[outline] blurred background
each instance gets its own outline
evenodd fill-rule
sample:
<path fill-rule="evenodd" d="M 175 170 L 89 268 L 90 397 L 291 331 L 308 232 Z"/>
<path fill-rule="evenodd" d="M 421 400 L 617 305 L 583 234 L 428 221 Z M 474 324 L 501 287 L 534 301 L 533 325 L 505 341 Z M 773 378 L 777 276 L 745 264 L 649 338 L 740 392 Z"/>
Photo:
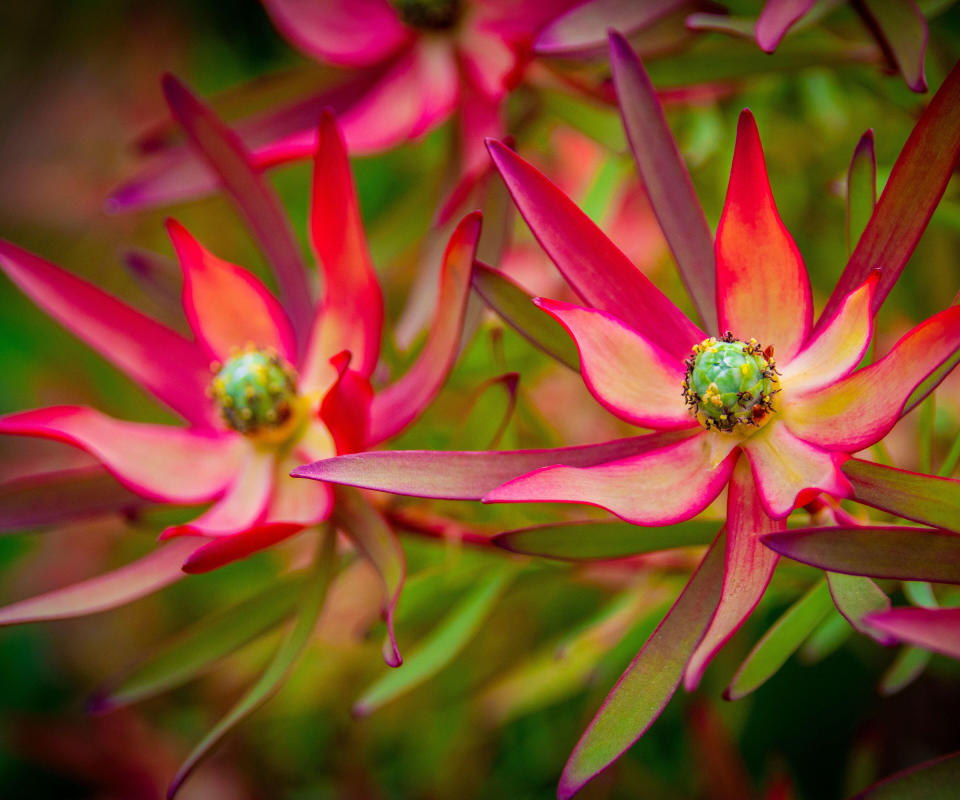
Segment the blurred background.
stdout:
<path fill-rule="evenodd" d="M 579 734 L 688 576 L 698 553 L 678 548 L 659 558 L 589 568 L 516 560 L 511 579 L 463 647 L 431 680 L 358 720 L 350 708 L 382 675 L 376 576 L 360 561 L 345 566 L 307 655 L 279 696 L 242 726 L 184 790 L 182 798 L 383 799 L 548 798 Z M 173 254 L 161 220 L 175 215 L 216 254 L 269 278 L 262 256 L 227 200 L 214 196 L 154 211 L 109 215 L 104 200 L 138 165 L 133 140 L 166 117 L 158 78 L 170 71 L 229 111 L 232 91 L 254 79 L 315 68 L 278 35 L 259 2 L 97 0 L 0 4 L 0 235 L 111 291 L 181 330 L 176 269 L 138 272 L 136 253 Z M 878 688 L 897 651 L 829 630 L 747 699 L 727 704 L 720 694 L 754 642 L 810 582 L 814 572 L 784 564 L 759 609 L 712 665 L 698 693 L 679 693 L 640 744 L 582 794 L 586 798 L 842 798 L 893 771 L 960 748 L 960 667 L 937 655 L 909 686 L 886 697 Z M 197 680 L 122 711 L 90 716 L 84 703 L 112 677 L 184 627 L 271 584 L 297 544 L 191 579 L 125 608 L 85 619 L 0 630 L 0 796 L 7 798 L 157 798 L 186 753 L 262 668 L 278 638 L 275 630 L 253 641 Z M 913 94 L 898 76 L 833 56 L 800 58 L 803 43 L 772 56 L 716 32 L 650 54 L 648 63 L 658 87 L 710 86 L 710 90 L 668 104 L 668 114 L 712 227 L 720 216 L 739 111 L 748 105 L 758 119 L 777 205 L 807 262 L 820 308 L 846 262 L 844 177 L 856 142 L 868 127 L 874 129 L 880 186 L 928 98 L 960 55 L 960 7 L 942 1 L 924 3 L 931 34 L 926 63 L 930 94 Z M 578 377 L 550 361 L 490 315 L 482 316 L 445 393 L 395 446 L 425 448 L 539 447 L 602 440 L 626 430 L 587 396 Z M 509 107 L 519 150 L 577 199 L 649 276 L 687 308 L 682 288 L 625 150 L 616 108 L 560 93 L 517 92 Z M 125 419 L 168 422 L 172 417 L 0 278 L 0 413 L 56 403 L 88 404 Z M 401 317 L 430 250 L 433 211 L 443 199 L 449 124 L 418 142 L 353 162 L 361 202 L 391 321 Z M 7 602 L 105 570 L 145 551 L 173 512 L 146 511 L 0 536 L 0 600 Z M 488 549 L 424 535 L 404 535 L 411 577 L 399 617 L 401 649 L 423 640 L 505 557 Z M 909 326 L 947 306 L 960 288 L 960 197 L 955 180 L 880 318 L 877 350 L 884 353 Z M 391 510 L 416 517 L 422 530 L 439 514 L 485 532 L 592 514 L 583 508 L 513 507 L 398 500 Z M 513 236 L 500 265 L 533 292 L 558 291 L 555 274 L 521 222 L 510 220 Z M 83 457 L 56 444 L 0 440 L 0 479 L 58 464 L 83 463 Z M 936 394 L 931 460 L 940 463 L 960 429 L 960 377 L 954 375 Z M 310 167 L 298 163 L 270 173 L 305 250 Z M 903 421 L 884 444 L 897 467 L 918 468 L 919 410 Z M 862 36 L 855 14 L 839 6 L 814 35 L 817 47 Z M 387 329 L 387 370 L 411 360 Z M 521 374 L 513 415 L 501 377 Z M 739 3 L 732 11 L 756 14 L 752 3 Z"/>

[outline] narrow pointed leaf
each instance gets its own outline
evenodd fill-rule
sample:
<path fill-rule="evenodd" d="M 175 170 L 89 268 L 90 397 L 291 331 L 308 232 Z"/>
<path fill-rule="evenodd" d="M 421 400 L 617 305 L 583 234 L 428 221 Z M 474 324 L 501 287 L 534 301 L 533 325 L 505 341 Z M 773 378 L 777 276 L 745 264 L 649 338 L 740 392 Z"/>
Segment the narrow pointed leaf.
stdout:
<path fill-rule="evenodd" d="M 460 601 L 431 633 L 410 652 L 402 668 L 387 673 L 370 687 L 354 705 L 353 711 L 356 716 L 367 716 L 394 699 L 418 686 L 441 670 L 457 656 L 476 633 L 483 621 L 487 617 L 506 586 L 513 573 L 513 566 L 502 566 L 477 583 L 467 596 Z"/>
<path fill-rule="evenodd" d="M 905 580 L 924 580 L 947 583 L 960 583 L 960 535 L 938 529 L 903 527 L 811 528 L 765 535 L 763 542 L 781 555 L 822 569 L 854 575 Z"/>
<path fill-rule="evenodd" d="M 713 237 L 694 189 L 689 173 L 668 125 L 655 89 L 641 62 L 625 39 L 620 34 L 610 33 L 610 59 L 613 77 L 626 135 L 653 209 L 676 261 L 680 275 L 707 332 L 717 332 L 716 303 L 716 274 Z"/>
<path fill-rule="evenodd" d="M 811 10 L 816 0 L 767 0 L 761 13 L 756 23 L 755 34 L 757 42 L 763 51 L 769 53 L 774 52 L 785 34 L 792 26 Z"/>
<path fill-rule="evenodd" d="M 145 500 L 123 486 L 105 470 L 98 467 L 65 470 L 15 479 L 0 485 L 0 533 L 20 531 L 109 513 L 121 513 L 143 505 Z"/>
<path fill-rule="evenodd" d="M 0 626 L 56 619 L 72 618 L 109 610 L 143 597 L 165 587 L 186 576 L 181 569 L 182 563 L 197 546 L 196 541 L 182 539 L 159 547 L 142 558 L 110 572 L 0 608 Z"/>
<path fill-rule="evenodd" d="M 385 662 L 392 667 L 400 667 L 402 660 L 397 646 L 394 625 L 394 616 L 406 575 L 406 564 L 404 552 L 394 532 L 376 510 L 358 492 L 345 489 L 337 491 L 334 509 L 334 519 L 345 531 L 358 548 L 371 562 L 381 577 L 386 597 L 385 616 L 387 627 L 387 637 L 384 643 L 383 651 Z"/>
<path fill-rule="evenodd" d="M 841 468 L 854 488 L 854 500 L 908 519 L 960 533 L 960 481 L 915 473 L 856 459 L 849 459 Z"/>
<path fill-rule="evenodd" d="M 219 178 L 224 188 L 246 221 L 275 273 L 284 302 L 302 345 L 312 319 L 312 305 L 305 264 L 289 222 L 275 193 L 255 166 L 240 139 L 209 108 L 205 106 L 181 83 L 168 74 L 163 80 L 163 88 L 172 114 L 184 129 L 191 143 Z"/>
<path fill-rule="evenodd" d="M 893 638 L 871 627 L 863 618 L 872 612 L 890 609 L 890 600 L 875 582 L 865 577 L 840 573 L 828 572 L 827 576 L 830 592 L 836 607 L 853 628 L 861 633 L 872 637 L 882 644 L 888 645 L 893 643 Z"/>
<path fill-rule="evenodd" d="M 512 479 L 542 467 L 558 464 L 573 466 L 590 466 L 629 457 L 674 443 L 688 435 L 680 432 L 650 434 L 597 444 L 552 449 L 503 451 L 375 451 L 345 455 L 312 463 L 298 468 L 291 473 L 295 477 L 314 479 L 405 495 L 445 499 L 479 500 L 492 490 Z"/>
<path fill-rule="evenodd" d="M 924 58 L 929 36 L 926 21 L 914 0 L 862 0 L 855 7 L 863 12 L 872 24 L 872 28 L 879 36 L 885 49 L 889 53 L 909 88 L 916 92 L 926 92 L 927 86 L 924 70 Z"/>
<path fill-rule="evenodd" d="M 715 537 L 718 523 L 707 520 L 692 520 L 687 522 L 665 527 L 642 527 L 619 521 L 592 521 L 549 524 L 505 532 L 494 537 L 493 541 L 496 545 L 512 552 L 567 561 L 582 561 L 615 559 L 680 547 L 710 544 Z"/>
<path fill-rule="evenodd" d="M 881 268 L 881 279 L 872 303 L 874 311 L 879 309 L 904 269 L 945 190 L 960 154 L 960 63 L 953 68 L 923 113 L 899 155 L 871 218 L 819 319 L 815 331 L 832 317 L 846 296 L 864 282 L 873 269 Z"/>
<path fill-rule="evenodd" d="M 897 773 L 855 796 L 854 800 L 953 800 L 956 796 L 956 789 L 960 782 L 960 751 Z"/>
<path fill-rule="evenodd" d="M 246 643 L 279 624 L 293 609 L 302 589 L 302 580 L 286 580 L 228 609 L 200 621 L 171 640 L 99 692 L 91 701 L 88 708 L 96 712 L 106 711 L 140 701 L 188 682 Z"/>
<path fill-rule="evenodd" d="M 568 800 L 598 774 L 614 762 L 641 737 L 660 714 L 678 687 L 688 660 L 698 643 L 717 606 L 722 585 L 724 565 L 724 537 L 721 533 L 717 538 L 674 605 L 623 674 L 577 744 L 563 772 L 558 789 L 559 800 Z"/>
<path fill-rule="evenodd" d="M 575 343 L 557 321 L 534 305 L 533 298 L 503 273 L 480 262 L 475 262 L 472 277 L 472 286 L 488 305 L 519 333 L 541 350 L 575 371 L 579 371 L 579 356 Z"/>
<path fill-rule="evenodd" d="M 788 659 L 814 631 L 831 610 L 830 592 L 825 581 L 819 581 L 802 597 L 791 606 L 771 627 L 754 647 L 734 676 L 723 696 L 729 700 L 737 700 L 756 690 L 779 670 Z"/>
<path fill-rule="evenodd" d="M 233 728 L 275 694 L 281 687 L 309 641 L 324 603 L 328 588 L 336 569 L 336 539 L 332 531 L 326 528 L 321 535 L 314 562 L 305 580 L 295 621 L 266 669 L 258 680 L 208 734 L 197 745 L 180 768 L 167 790 L 168 800 L 172 800 L 194 769 Z"/>
<path fill-rule="evenodd" d="M 900 607 L 872 614 L 868 618 L 869 623 L 904 641 L 960 660 L 960 608 L 934 608 Z"/>
<path fill-rule="evenodd" d="M 932 657 L 932 653 L 926 649 L 909 645 L 901 648 L 893 662 L 883 675 L 879 684 L 878 690 L 882 696 L 889 696 L 895 694 L 908 686 L 921 675 Z"/>
<path fill-rule="evenodd" d="M 870 129 L 862 136 L 857 145 L 847 173 L 846 226 L 847 254 L 851 254 L 867 225 L 876 205 L 876 164 L 873 129 Z"/>

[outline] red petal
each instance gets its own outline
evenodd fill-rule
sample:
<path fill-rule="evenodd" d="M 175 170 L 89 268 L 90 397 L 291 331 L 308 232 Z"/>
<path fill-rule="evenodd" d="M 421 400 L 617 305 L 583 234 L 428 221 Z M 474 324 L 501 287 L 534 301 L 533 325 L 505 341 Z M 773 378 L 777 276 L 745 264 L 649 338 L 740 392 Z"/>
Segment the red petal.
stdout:
<path fill-rule="evenodd" d="M 370 407 L 373 397 L 373 392 L 368 380 L 357 372 L 348 369 L 349 359 L 345 359 L 337 381 L 323 399 L 319 412 L 320 418 L 332 436 L 336 446 L 336 453 L 341 454 L 362 451 L 367 444 L 370 422 Z"/>
<path fill-rule="evenodd" d="M 182 572 L 189 574 L 198 574 L 211 571 L 238 560 L 242 559 L 273 545 L 303 530 L 303 525 L 286 523 L 265 523 L 249 530 L 215 539 L 197 548 L 182 564 Z"/>

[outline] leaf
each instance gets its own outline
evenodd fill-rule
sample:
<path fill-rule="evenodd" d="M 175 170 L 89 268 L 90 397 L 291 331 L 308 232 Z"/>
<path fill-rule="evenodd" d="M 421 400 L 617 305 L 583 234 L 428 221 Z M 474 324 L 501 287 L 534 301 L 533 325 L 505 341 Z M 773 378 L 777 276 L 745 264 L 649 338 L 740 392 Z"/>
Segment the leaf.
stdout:
<path fill-rule="evenodd" d="M 252 162 L 240 138 L 173 76 L 165 74 L 162 84 L 171 113 L 184 129 L 190 142 L 219 178 L 224 188 L 244 218 L 274 271 L 283 299 L 302 345 L 310 331 L 313 315 L 313 307 L 306 269 L 299 246 L 277 196 Z"/>
<path fill-rule="evenodd" d="M 724 693 L 724 697 L 729 700 L 737 700 L 754 691 L 774 675 L 828 614 L 831 608 L 830 593 L 825 580 L 820 580 L 807 593 L 793 604 L 771 627 L 754 647 L 734 676 Z"/>
<path fill-rule="evenodd" d="M 314 561 L 307 576 L 294 622 L 266 669 L 258 680 L 208 734 L 196 746 L 182 765 L 168 788 L 167 799 L 172 800 L 194 769 L 234 727 L 274 695 L 281 687 L 309 641 L 324 603 L 327 591 L 337 566 L 335 533 L 326 526 L 320 536 Z"/>
<path fill-rule="evenodd" d="M 842 469 L 854 488 L 854 500 L 905 518 L 960 533 L 960 481 L 910 472 L 854 458 L 844 462 Z"/>
<path fill-rule="evenodd" d="M 716 534 L 717 522 L 706 520 L 693 520 L 675 525 L 660 527 L 641 527 L 624 522 L 611 520 L 574 522 L 541 525 L 502 533 L 492 538 L 496 545 L 512 552 L 567 561 L 601 560 L 614 559 L 680 547 L 710 544 Z"/>
<path fill-rule="evenodd" d="M 960 751 L 897 773 L 890 777 L 870 787 L 856 796 L 853 800 L 953 800 L 956 796 L 956 789 L 960 782 Z"/>
<path fill-rule="evenodd" d="M 123 486 L 105 470 L 98 467 L 65 470 L 13 479 L 0 485 L 0 533 L 20 531 L 103 514 L 121 513 L 144 505 L 144 500 Z"/>
<path fill-rule="evenodd" d="M 877 205 L 815 327 L 815 333 L 832 317 L 847 295 L 866 280 L 873 269 L 881 268 L 881 277 L 873 302 L 874 313 L 879 309 L 904 269 L 945 190 L 960 154 L 960 64 L 956 64 L 924 111 L 896 161 Z"/>
<path fill-rule="evenodd" d="M 895 659 L 883 675 L 879 684 L 878 690 L 882 696 L 889 696 L 895 694 L 908 686 L 921 675 L 932 656 L 930 651 L 919 647 L 911 646 L 904 646 L 899 651 Z"/>
<path fill-rule="evenodd" d="M 813 664 L 817 663 L 833 653 L 852 635 L 853 629 L 842 615 L 834 609 L 804 643 L 799 654 L 799 659 L 806 664 Z"/>
<path fill-rule="evenodd" d="M 624 127 L 635 161 L 655 214 L 676 261 L 680 275 L 707 332 L 718 331 L 716 312 L 716 273 L 713 236 L 693 186 L 692 180 L 669 127 L 655 89 L 641 62 L 622 35 L 610 32 L 610 63 Z"/>
<path fill-rule="evenodd" d="M 927 398 L 957 365 L 960 361 L 960 347 L 938 367 L 925 378 L 914 390 L 905 405 L 901 415 L 906 415 Z M 952 473 L 953 469 L 945 470 L 942 466 L 938 474 L 945 477 Z M 954 299 L 950 306 L 960 305 L 960 293 Z M 955 444 L 954 449 L 960 446 L 960 444 Z"/>
<path fill-rule="evenodd" d="M 512 565 L 503 565 L 479 581 L 469 594 L 458 603 L 435 629 L 410 652 L 402 669 L 388 672 L 367 689 L 353 707 L 353 713 L 357 716 L 366 716 L 427 680 L 451 662 L 461 651 L 476 633 L 485 617 L 489 614 L 514 572 Z"/>
<path fill-rule="evenodd" d="M 928 36 L 926 20 L 913 0 L 862 0 L 854 6 L 873 24 L 868 25 L 877 36 L 899 70 L 909 88 L 916 92 L 926 92 L 927 86 L 924 71 L 924 59 Z"/>
<path fill-rule="evenodd" d="M 764 7 L 757 21 L 755 34 L 758 45 L 767 53 L 772 53 L 776 49 L 786 32 L 810 11 L 815 4 L 815 0 L 766 0 Z"/>
<path fill-rule="evenodd" d="M 864 621 L 864 616 L 872 612 L 890 609 L 890 600 L 877 584 L 868 578 L 840 573 L 828 572 L 827 576 L 830 592 L 837 609 L 855 630 L 877 640 L 880 644 L 887 645 L 895 643 L 891 637 L 873 628 Z"/>
<path fill-rule="evenodd" d="M 688 661 L 712 616 L 720 597 L 724 565 L 724 536 L 721 532 L 717 537 L 698 568 L 671 609 L 623 674 L 577 744 L 564 770 L 558 789 L 558 799 L 568 800 L 594 777 L 616 760 L 639 739 L 660 714 L 677 689 Z"/>
<path fill-rule="evenodd" d="M 873 130 L 871 129 L 863 134 L 856 147 L 847 174 L 846 223 L 846 241 L 848 257 L 851 254 L 866 227 L 876 205 L 876 162 Z"/>
<path fill-rule="evenodd" d="M 556 320 L 536 307 L 532 297 L 503 273 L 481 262 L 475 262 L 472 277 L 472 286 L 486 303 L 506 322 L 535 346 L 573 370 L 579 371 L 579 356 L 575 343 Z"/>
<path fill-rule="evenodd" d="M 95 695 L 88 705 L 88 710 L 97 713 L 108 711 L 137 702 L 188 682 L 243 645 L 279 624 L 293 609 L 302 588 L 302 579 L 283 581 L 234 606 L 202 620 L 166 643 Z"/>
<path fill-rule="evenodd" d="M 898 639 L 960 660 L 960 608 L 933 608 L 899 607 L 871 614 L 868 618 L 868 622 Z"/>
<path fill-rule="evenodd" d="M 386 596 L 385 613 L 387 636 L 383 646 L 384 661 L 391 667 L 399 667 L 403 661 L 397 647 L 394 624 L 395 609 L 401 594 L 406 574 L 406 564 L 404 552 L 394 532 L 377 511 L 358 492 L 345 489 L 337 489 L 333 517 L 337 525 L 342 527 L 357 547 L 376 569 L 382 580 Z"/>
<path fill-rule="evenodd" d="M 764 543 L 780 554 L 821 569 L 855 575 L 906 580 L 924 580 L 947 583 L 960 583 L 960 535 L 930 528 L 894 527 L 864 527 L 851 528 L 834 527 L 802 529 L 786 533 L 769 534 L 763 537 Z"/>

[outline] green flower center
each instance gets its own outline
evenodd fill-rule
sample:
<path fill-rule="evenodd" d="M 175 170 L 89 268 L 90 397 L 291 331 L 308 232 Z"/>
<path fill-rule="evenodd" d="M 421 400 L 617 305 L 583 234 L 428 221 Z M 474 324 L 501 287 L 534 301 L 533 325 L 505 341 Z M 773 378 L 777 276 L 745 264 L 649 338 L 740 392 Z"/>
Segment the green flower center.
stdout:
<path fill-rule="evenodd" d="M 210 391 L 218 406 L 225 423 L 232 429 L 244 434 L 253 435 L 283 426 L 291 416 L 297 395 L 297 375 L 294 369 L 271 349 L 257 349 L 250 346 L 227 359 L 223 366 L 215 365 L 216 375 L 212 382 Z"/>
<path fill-rule="evenodd" d="M 712 337 L 694 346 L 692 355 L 686 361 L 687 370 L 683 385 L 683 396 L 691 411 L 706 429 L 730 432 L 740 425 L 761 426 L 773 409 L 773 398 L 780 390 L 772 347 L 765 350 L 752 338 L 748 343 L 736 339 L 728 332 L 718 340 Z"/>
<path fill-rule="evenodd" d="M 452 28 L 460 18 L 461 8 L 461 0 L 392 0 L 392 4 L 403 22 L 412 27 L 423 30 L 430 30 L 437 31 Z"/>

